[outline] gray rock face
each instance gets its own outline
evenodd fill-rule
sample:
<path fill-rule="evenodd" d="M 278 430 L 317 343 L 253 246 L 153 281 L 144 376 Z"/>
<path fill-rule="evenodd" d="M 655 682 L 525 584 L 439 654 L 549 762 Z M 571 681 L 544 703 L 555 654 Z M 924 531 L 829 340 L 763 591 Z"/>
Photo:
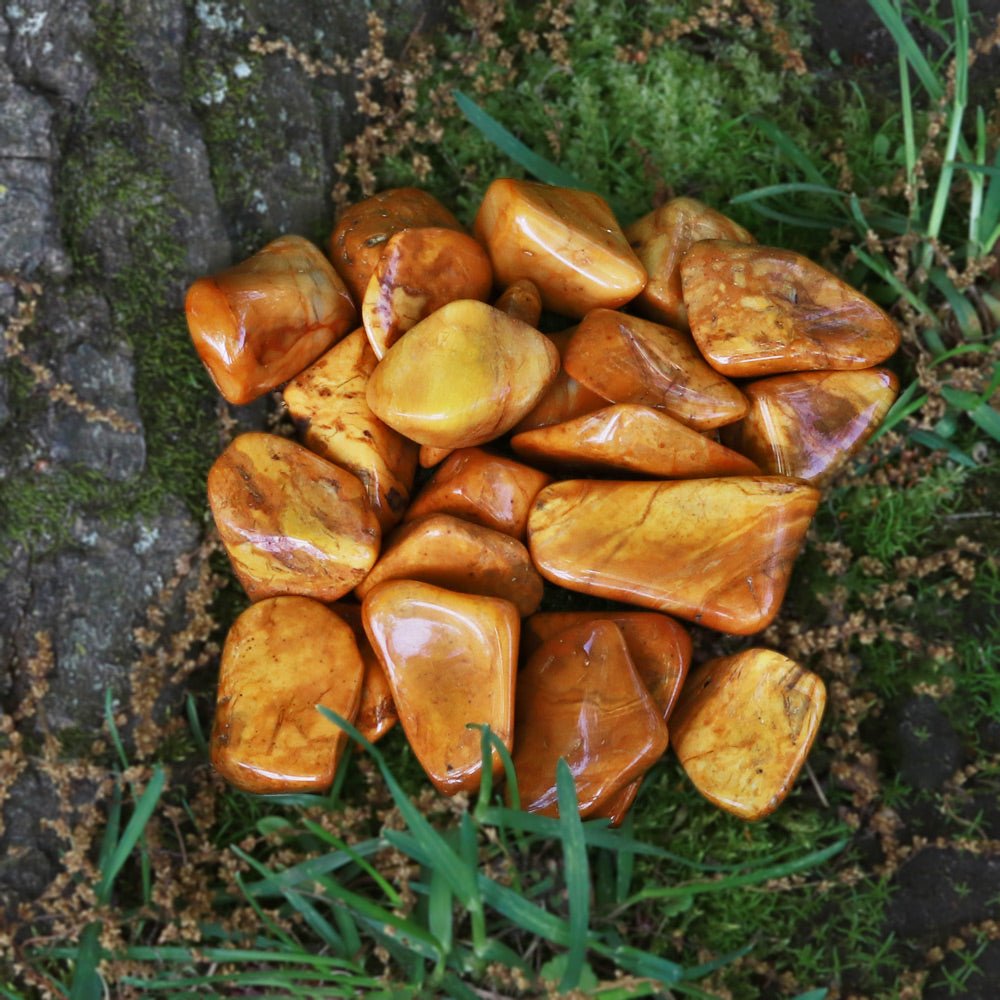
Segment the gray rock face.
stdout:
<path fill-rule="evenodd" d="M 962 747 L 957 735 L 935 700 L 922 695 L 912 699 L 904 706 L 897 730 L 897 744 L 900 755 L 900 776 L 912 787 L 924 789 L 938 789 L 954 773 L 961 763 Z"/>

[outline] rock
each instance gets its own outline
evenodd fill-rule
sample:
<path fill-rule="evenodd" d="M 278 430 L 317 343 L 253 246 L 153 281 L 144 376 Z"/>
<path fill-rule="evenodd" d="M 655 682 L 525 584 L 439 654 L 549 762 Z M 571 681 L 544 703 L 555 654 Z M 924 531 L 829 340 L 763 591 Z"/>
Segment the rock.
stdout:
<path fill-rule="evenodd" d="M 348 735 L 316 710 L 319 704 L 353 722 L 360 703 L 364 666 L 350 626 L 321 603 L 304 597 L 288 596 L 263 600 L 244 611 L 230 629 L 221 660 L 215 718 L 211 739 L 212 764 L 228 781 L 245 791 L 256 793 L 324 791 L 331 785 Z"/>
<path fill-rule="evenodd" d="M 487 724 L 509 750 L 512 738 L 514 690 L 519 621 L 515 605 L 502 599 L 458 594 L 423 583 L 391 580 L 378 586 L 366 598 L 362 608 L 366 631 L 387 673 L 399 717 L 413 751 L 437 789 L 445 794 L 475 790 L 480 784 L 482 760 L 480 731 L 468 728 L 468 723 Z M 493 755 L 495 772 L 500 766 L 499 756 Z"/>
<path fill-rule="evenodd" d="M 918 696 L 911 699 L 904 705 L 896 731 L 896 744 L 899 755 L 899 773 L 903 780 L 912 787 L 923 789 L 938 789 L 951 777 L 962 763 L 962 746 L 957 734 L 935 700 L 928 696 Z"/>
<path fill-rule="evenodd" d="M 181 103 L 184 89 L 182 64 L 189 25 L 185 2 L 181 0 L 122 0 L 120 8 L 122 20 L 128 31 L 128 49 L 130 57 L 138 63 L 150 85 L 151 92 L 172 103 Z"/>
<path fill-rule="evenodd" d="M 593 193 L 508 178 L 495 179 L 487 189 L 474 224 L 475 235 L 487 247 L 498 283 L 504 287 L 526 277 L 539 288 L 545 308 L 560 314 L 579 318 L 596 308 L 616 308 L 632 300 L 646 284 L 646 274 L 604 199 Z"/>
<path fill-rule="evenodd" d="M 819 728 L 826 702 L 826 691 L 821 679 L 781 654 L 767 649 L 751 649 L 739 654 L 710 661 L 692 672 L 671 718 L 671 744 L 681 764 L 698 791 L 716 805 L 745 820 L 758 820 L 772 813 L 789 793 L 808 755 Z"/>
<path fill-rule="evenodd" d="M 508 286 L 495 301 L 494 306 L 501 311 L 532 326 L 537 327 L 542 313 L 542 304 L 540 291 L 534 283 L 527 279 L 519 279 Z"/>

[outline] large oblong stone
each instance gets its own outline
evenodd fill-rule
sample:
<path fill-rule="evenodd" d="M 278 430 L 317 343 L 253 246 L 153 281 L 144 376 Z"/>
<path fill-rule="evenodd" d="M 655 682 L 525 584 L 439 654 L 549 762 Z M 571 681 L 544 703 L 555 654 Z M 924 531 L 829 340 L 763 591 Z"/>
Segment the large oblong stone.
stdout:
<path fill-rule="evenodd" d="M 716 805 L 746 820 L 757 820 L 773 812 L 788 793 L 806 759 L 819 727 L 826 701 L 825 687 L 819 677 L 775 651 L 758 648 L 708 662 L 692 673 L 678 703 L 671 721 L 671 744 L 687 774 L 700 792 Z"/>
<path fill-rule="evenodd" d="M 556 375 L 559 365 L 558 351 L 548 339 L 528 325 L 476 300 L 460 300 L 444 306 L 412 328 L 387 352 L 370 379 L 367 391 L 368 405 L 383 421 L 420 444 L 443 448 L 460 448 L 481 444 L 503 434 L 529 412 Z"/>
<path fill-rule="evenodd" d="M 567 588 L 662 611 L 724 632 L 748 635 L 766 627 L 777 613 L 789 581 L 790 571 L 820 497 L 818 490 L 797 481 L 778 477 L 734 477 L 717 479 L 639 483 L 629 482 L 565 481 L 548 486 L 538 494 L 529 519 L 529 548 L 541 575 Z"/>
<path fill-rule="evenodd" d="M 680 262 L 682 281 L 691 332 L 703 355 L 716 370 L 731 377 L 756 377 L 772 374 L 823 369 L 848 370 L 869 368 L 886 360 L 899 348 L 900 334 L 892 319 L 876 304 L 810 259 L 792 251 L 709 239 L 693 245 Z"/>
<path fill-rule="evenodd" d="M 290 440 L 258 431 L 238 436 L 215 461 L 208 475 L 208 499 L 219 533 L 238 578 L 253 601 L 282 594 L 297 594 L 334 602 L 359 584 L 374 564 L 378 554 L 381 532 L 359 479 Z"/>

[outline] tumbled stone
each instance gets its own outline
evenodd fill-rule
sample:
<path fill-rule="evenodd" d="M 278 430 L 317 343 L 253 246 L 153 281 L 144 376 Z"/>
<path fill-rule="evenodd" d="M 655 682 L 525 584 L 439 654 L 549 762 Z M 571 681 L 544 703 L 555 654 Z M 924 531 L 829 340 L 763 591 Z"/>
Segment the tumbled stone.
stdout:
<path fill-rule="evenodd" d="M 393 234 L 409 228 L 438 227 L 462 231 L 462 226 L 452 213 L 434 197 L 423 190 L 409 187 L 384 190 L 347 208 L 338 218 L 330 236 L 329 253 L 334 267 L 346 284 L 357 305 L 362 302 L 372 274 Z"/>
<path fill-rule="evenodd" d="M 761 470 L 750 460 L 686 426 L 662 411 L 634 404 L 615 404 L 566 422 L 517 434 L 511 440 L 511 447 L 521 456 L 542 466 L 553 465 L 588 471 L 619 471 L 666 478 L 701 478 L 715 476 L 759 474 Z"/>
<path fill-rule="evenodd" d="M 592 309 L 603 307 L 615 308 L 630 301 L 642 290 L 647 277 L 606 202 L 594 193 L 502 177 L 490 183 L 474 223 L 475 235 L 487 247 L 498 282 L 504 286 L 527 277 L 538 287 L 545 308 L 567 316 L 582 317 Z"/>
<path fill-rule="evenodd" d="M 776 615 L 788 584 L 791 568 L 819 500 L 819 491 L 803 483 L 779 477 L 737 477 L 669 482 L 566 481 L 547 486 L 537 496 L 529 518 L 529 549 L 542 576 L 568 589 L 659 610 L 731 634 L 750 634 L 766 627 Z"/>
<path fill-rule="evenodd" d="M 199 279 L 187 290 L 185 309 L 189 330 L 196 350 L 221 394 L 232 404 L 246 404 L 298 374 L 348 331 L 355 324 L 356 312 L 345 286 L 321 252 L 307 240 L 297 236 L 284 236 L 268 244 L 251 258 L 213 276 Z"/>
<path fill-rule="evenodd" d="M 469 723 L 487 724 L 508 749 L 513 735 L 514 682 L 520 620 L 515 605 L 501 599 L 460 594 L 424 583 L 392 580 L 379 585 L 368 594 L 363 605 L 364 626 L 387 674 L 399 716 L 413 752 L 438 790 L 446 794 L 475 790 L 480 783 L 482 762 L 480 730 L 466 728 Z M 495 774 L 502 764 L 494 752 L 493 762 Z"/>
<path fill-rule="evenodd" d="M 416 580 L 462 593 L 504 598 L 516 606 L 521 617 L 537 611 L 543 595 L 543 581 L 535 569 L 528 551 L 519 541 L 504 533 L 445 514 L 432 514 L 399 527 L 388 540 L 377 563 L 355 592 L 361 601 L 379 583 L 392 579 Z"/>
<path fill-rule="evenodd" d="M 461 300 L 446 305 L 416 325 L 387 352 L 370 379 L 367 392 L 369 406 L 383 421 L 420 444 L 443 448 L 458 448 L 481 444 L 505 433 L 531 410 L 558 372 L 558 351 L 549 340 L 533 328 L 479 301 Z"/>
<path fill-rule="evenodd" d="M 401 230 L 390 237 L 368 283 L 361 310 L 363 324 L 374 353 L 380 360 L 399 337 L 433 312 L 450 302 L 461 299 L 487 300 L 492 289 L 493 279 L 489 258 L 479 243 L 464 233 L 439 226 Z"/>
<path fill-rule="evenodd" d="M 533 409 L 512 428 L 514 434 L 559 423 L 604 407 L 607 401 L 577 381 L 561 366 L 556 378 L 545 391 Z M 556 346 L 562 359 L 576 329 L 575 327 L 547 335 Z"/>
<path fill-rule="evenodd" d="M 683 768 L 700 793 L 716 805 L 744 819 L 757 820 L 770 814 L 787 795 L 807 757 L 818 730 L 827 696 L 821 679 L 777 652 L 758 648 L 710 661 L 692 673 L 677 704 L 671 722 L 671 744 Z"/>
<path fill-rule="evenodd" d="M 864 444 L 885 418 L 897 395 L 898 381 L 889 369 L 878 368 L 858 371 L 796 373 L 764 379 L 742 386 L 751 406 L 744 420 L 723 429 L 724 442 L 754 460 L 763 471 L 806 480 L 821 485 L 827 482 Z"/>
<path fill-rule="evenodd" d="M 258 793 L 322 791 L 331 785 L 345 741 L 345 733 L 316 710 L 318 703 L 351 721 L 355 718 L 360 698 L 364 668 L 352 631 L 337 615 L 318 602 L 304 597 L 289 596 L 266 599 L 244 611 L 230 629 L 222 655 L 214 726 L 211 737 L 211 757 L 214 767 L 230 782 L 244 791 Z"/>
<path fill-rule="evenodd" d="M 425 445 L 421 445 L 419 449 L 418 461 L 421 468 L 431 468 L 439 464 L 452 453 L 456 449 L 448 448 L 437 448 Z"/>
<path fill-rule="evenodd" d="M 483 450 L 470 448 L 455 451 L 441 465 L 414 499 L 404 517 L 404 521 L 410 521 L 435 513 L 447 513 L 521 539 L 525 537 L 530 509 L 538 492 L 552 480 L 551 476 L 516 461 L 491 454 Z"/>
<path fill-rule="evenodd" d="M 612 621 L 600 620 L 570 627 L 542 644 L 518 676 L 515 742 L 513 756 L 522 808 L 551 815 L 558 814 L 557 763 L 562 756 L 574 777 L 580 815 L 589 816 L 626 784 L 636 779 L 664 753 L 668 733 L 660 712 L 638 676 L 620 629 Z"/>
<path fill-rule="evenodd" d="M 379 551 L 380 529 L 359 479 L 296 443 L 275 435 L 254 432 L 238 436 L 215 461 L 208 475 L 208 499 L 221 538 L 239 580 L 252 600 L 287 594 L 298 594 L 324 601 L 336 600 L 357 586 L 373 566 Z"/>
<path fill-rule="evenodd" d="M 721 213 L 692 198 L 680 197 L 670 200 L 630 225 L 624 232 L 650 277 L 635 303 L 635 308 L 654 321 L 682 329 L 687 329 L 687 311 L 684 303 L 679 265 L 682 256 L 694 243 L 707 239 L 722 239 L 749 244 L 756 242 L 748 231 Z"/>
<path fill-rule="evenodd" d="M 688 334 L 649 321 L 610 310 L 594 310 L 579 325 L 566 350 L 563 360 L 564 369 L 581 383 L 610 402 L 636 403 L 661 409 L 696 430 L 709 430 L 741 419 L 747 411 L 747 403 L 739 389 L 707 365 Z"/>
<path fill-rule="evenodd" d="M 508 286 L 497 299 L 494 304 L 497 309 L 532 326 L 537 327 L 542 311 L 541 293 L 535 284 L 527 279 L 518 279 Z"/>
<path fill-rule="evenodd" d="M 890 317 L 871 300 L 804 256 L 790 251 L 709 239 L 693 245 L 681 260 L 682 283 L 691 331 L 703 355 L 718 372 L 735 377 L 754 377 L 787 372 L 824 369 L 847 370 L 868 368 L 887 360 L 899 347 L 900 333 Z"/>
<path fill-rule="evenodd" d="M 284 400 L 300 431 L 303 441 L 312 451 L 352 472 L 361 481 L 383 532 L 399 522 L 409 501 L 416 467 L 417 445 L 378 419 L 367 404 L 366 389 L 377 360 L 362 329 L 357 329 L 284 387 Z"/>

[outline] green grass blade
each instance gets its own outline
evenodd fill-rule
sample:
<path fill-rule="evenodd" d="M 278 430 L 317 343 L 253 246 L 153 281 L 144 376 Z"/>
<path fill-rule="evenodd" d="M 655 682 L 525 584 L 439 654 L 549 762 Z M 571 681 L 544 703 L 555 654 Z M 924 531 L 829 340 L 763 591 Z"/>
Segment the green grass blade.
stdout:
<path fill-rule="evenodd" d="M 300 915 L 316 936 L 335 954 L 346 956 L 347 952 L 345 944 L 341 936 L 319 912 L 317 908 L 303 895 L 293 890 L 289 890 L 285 896 L 289 903 Z"/>
<path fill-rule="evenodd" d="M 750 206 L 758 215 L 801 228 L 821 230 L 827 232 L 841 224 L 840 220 L 829 218 L 811 218 L 806 216 L 796 215 L 774 209 L 758 202 L 752 202 Z"/>
<path fill-rule="evenodd" d="M 540 181 L 559 186 L 580 189 L 588 189 L 587 185 L 568 172 L 545 159 L 519 140 L 505 127 L 458 89 L 451 92 L 456 104 L 466 118 L 482 135 L 511 159 Z"/>
<path fill-rule="evenodd" d="M 563 847 L 564 871 L 568 895 L 570 944 L 566 959 L 566 966 L 559 985 L 560 991 L 574 990 L 578 985 L 586 958 L 586 942 L 590 916 L 589 911 L 590 876 L 586 845 L 580 818 L 574 779 L 568 764 L 561 756 L 557 763 L 557 791 L 559 814 L 560 836 Z"/>
<path fill-rule="evenodd" d="M 969 418 L 996 441 L 1000 442 L 1000 413 L 984 402 L 976 408 L 968 411 Z"/>
<path fill-rule="evenodd" d="M 635 852 L 624 846 L 617 854 L 616 861 L 615 886 L 615 902 L 619 903 L 628 897 L 631 887 L 634 869 Z M 626 837 L 630 834 L 634 821 L 631 811 L 629 811 L 624 822 L 620 828 Z"/>
<path fill-rule="evenodd" d="M 915 395 L 921 387 L 919 381 L 914 381 L 902 392 L 888 412 L 882 423 L 869 440 L 870 444 L 893 428 L 913 413 L 920 409 L 928 399 L 928 395 L 925 393 L 919 396 Z"/>
<path fill-rule="evenodd" d="M 100 937 L 101 922 L 92 922 L 85 927 L 81 935 L 75 955 L 74 971 L 69 1000 L 101 1000 L 104 996 L 104 984 L 97 971 L 97 966 L 101 956 Z"/>
<path fill-rule="evenodd" d="M 98 863 L 98 871 L 105 871 L 109 865 L 119 837 L 121 813 L 122 809 L 122 792 L 120 782 L 116 782 L 112 789 L 112 798 L 100 847 Z"/>
<path fill-rule="evenodd" d="M 112 690 L 108 687 L 105 691 L 104 708 L 104 714 L 109 734 L 123 769 L 128 769 L 129 761 L 120 737 L 116 722 L 115 724 L 112 702 Z"/>
<path fill-rule="evenodd" d="M 968 411 L 973 410 L 980 406 L 982 402 L 981 397 L 975 393 L 956 389 L 947 385 L 941 386 L 941 395 L 948 404 L 962 411 Z"/>
<path fill-rule="evenodd" d="M 853 245 L 851 249 L 855 256 L 902 298 L 906 300 L 913 308 L 936 323 L 937 319 L 929 305 L 922 300 L 910 289 L 902 283 L 889 267 L 887 263 L 874 257 L 863 248 L 858 245 Z"/>
<path fill-rule="evenodd" d="M 768 120 L 756 115 L 749 115 L 748 120 L 772 142 L 802 173 L 808 181 L 820 187 L 829 188 L 826 178 L 813 161 L 785 132 L 776 125 Z"/>
<path fill-rule="evenodd" d="M 339 851 L 351 858 L 354 863 L 372 879 L 383 893 L 393 907 L 400 907 L 403 902 L 402 898 L 391 884 L 361 855 L 357 853 L 344 841 L 324 829 L 313 821 L 305 820 L 303 825 L 313 833 L 321 832 L 327 841 Z"/>
<path fill-rule="evenodd" d="M 900 13 L 889 0 L 869 0 L 870 5 L 892 36 L 900 52 L 913 68 L 919 80 L 933 101 L 938 102 L 944 95 L 944 86 L 918 45 L 907 27 Z"/>
<path fill-rule="evenodd" d="M 438 872 L 432 872 L 428 900 L 428 928 L 439 943 L 442 951 L 446 956 L 451 950 L 453 945 L 453 920 L 454 916 L 453 895 L 447 882 Z"/>
<path fill-rule="evenodd" d="M 744 957 L 752 951 L 752 945 L 748 945 L 727 953 L 700 965 L 686 968 L 683 974 L 684 979 L 695 980 L 703 978 L 738 959 Z"/>
<path fill-rule="evenodd" d="M 982 338 L 983 334 L 982 325 L 974 307 L 955 286 L 944 270 L 940 268 L 933 268 L 929 273 L 928 277 L 930 281 L 946 298 L 959 325 L 960 330 L 965 338 L 977 340 Z"/>
<path fill-rule="evenodd" d="M 354 855 L 368 856 L 384 849 L 387 842 L 382 838 L 374 838 L 352 845 L 352 855 L 333 853 L 307 860 L 278 873 L 272 873 L 258 882 L 247 884 L 247 891 L 256 898 L 282 895 L 285 889 L 316 881 L 326 874 L 355 863 Z"/>
<path fill-rule="evenodd" d="M 793 1000 L 825 1000 L 829 991 L 824 988 L 819 988 L 802 993 L 793 998 Z"/>
<path fill-rule="evenodd" d="M 158 765 L 154 768 L 150 781 L 135 807 L 123 834 L 102 873 L 102 878 L 96 890 L 97 898 L 101 903 L 109 902 L 112 885 L 119 872 L 134 849 L 156 807 L 165 785 L 166 777 L 162 766 Z"/>
<path fill-rule="evenodd" d="M 730 199 L 730 204 L 743 204 L 766 198 L 793 193 L 814 193 L 833 197 L 840 201 L 847 197 L 845 193 L 829 186 L 830 185 L 805 182 L 787 182 L 760 187 L 738 195 Z"/>
<path fill-rule="evenodd" d="M 483 875 L 479 875 L 479 885 L 484 901 L 521 929 L 559 945 L 566 946 L 570 945 L 570 933 L 568 924 L 562 919 L 548 912 L 516 892 L 489 879 Z"/>
<path fill-rule="evenodd" d="M 1000 147 L 994 157 L 992 168 L 984 166 L 976 168 L 989 175 L 989 183 L 981 207 L 979 216 L 977 237 L 980 247 L 980 251 L 985 254 L 991 253 L 1000 231 Z"/>
<path fill-rule="evenodd" d="M 946 452 L 951 459 L 966 468 L 977 468 L 978 464 L 968 455 L 946 439 L 931 431 L 918 428 L 909 431 L 908 436 L 913 440 L 932 450 L 940 450 Z"/>
<path fill-rule="evenodd" d="M 208 755 L 208 743 L 203 730 L 198 716 L 196 703 L 190 691 L 186 697 L 186 702 L 185 706 L 187 719 L 193 738 L 199 750 L 203 757 Z"/>
<path fill-rule="evenodd" d="M 612 959 L 624 969 L 638 976 L 653 979 L 667 986 L 674 986 L 681 981 L 686 971 L 683 966 L 660 957 L 629 946 L 623 945 L 612 948 L 595 943 L 594 951 Z"/>

